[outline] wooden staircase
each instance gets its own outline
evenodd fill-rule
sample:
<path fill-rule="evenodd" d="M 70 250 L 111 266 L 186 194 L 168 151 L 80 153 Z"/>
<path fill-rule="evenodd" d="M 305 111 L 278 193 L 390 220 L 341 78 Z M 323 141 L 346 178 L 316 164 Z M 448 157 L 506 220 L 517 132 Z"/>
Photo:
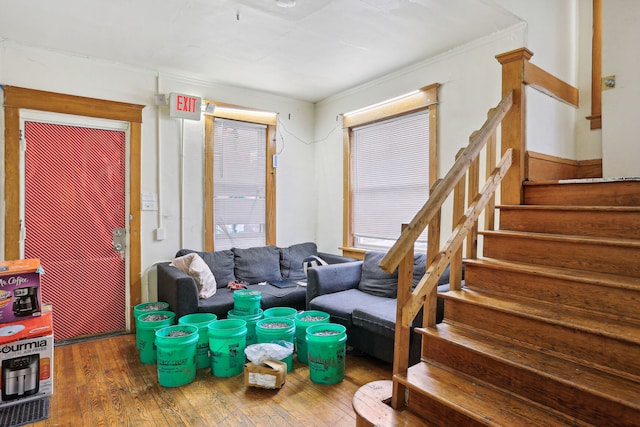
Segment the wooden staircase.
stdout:
<path fill-rule="evenodd" d="M 506 426 L 640 426 L 640 180 L 606 181 L 589 180 L 563 183 L 526 183 L 524 189 L 524 205 L 497 206 L 500 214 L 499 230 L 481 232 L 484 256 L 467 262 L 464 289 L 446 293 L 444 323 L 417 330 L 423 337 L 422 362 L 408 368 L 406 376 L 396 374 L 394 380 L 406 387 L 406 405 L 403 411 L 372 405 L 367 400 L 372 388 L 363 387 L 354 398 L 354 408 L 358 416 L 357 425 Z M 374 383 L 377 396 L 391 395 L 391 381 Z"/>

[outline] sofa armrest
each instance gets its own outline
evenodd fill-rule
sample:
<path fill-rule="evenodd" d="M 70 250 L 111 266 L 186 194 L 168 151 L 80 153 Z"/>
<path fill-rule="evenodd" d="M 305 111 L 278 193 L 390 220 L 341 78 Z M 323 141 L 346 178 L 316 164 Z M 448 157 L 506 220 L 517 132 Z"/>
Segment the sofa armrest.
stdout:
<path fill-rule="evenodd" d="M 319 252 L 318 257 L 325 261 L 329 264 L 334 264 L 350 262 L 358 261 L 357 259 L 340 255 L 333 254 L 321 252 Z"/>
<path fill-rule="evenodd" d="M 314 267 L 307 269 L 307 285 L 306 306 L 309 307 L 309 302 L 314 298 L 321 295 L 357 288 L 360 281 L 363 261 L 355 261 L 353 262 L 345 262 Z"/>
<path fill-rule="evenodd" d="M 157 264 L 157 276 L 158 300 L 169 304 L 170 309 L 176 313 L 176 320 L 183 315 L 198 312 L 198 288 L 194 279 L 187 274 L 166 262 Z"/>

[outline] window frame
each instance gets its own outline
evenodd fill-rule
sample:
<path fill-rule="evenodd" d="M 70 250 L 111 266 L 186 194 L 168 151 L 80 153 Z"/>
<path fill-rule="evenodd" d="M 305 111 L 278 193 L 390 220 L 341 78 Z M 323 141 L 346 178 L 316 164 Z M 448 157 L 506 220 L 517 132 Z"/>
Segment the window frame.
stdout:
<path fill-rule="evenodd" d="M 214 201 L 214 124 L 215 118 L 228 119 L 257 124 L 267 125 L 265 147 L 266 151 L 265 160 L 266 164 L 265 183 L 265 193 L 266 197 L 265 204 L 265 245 L 276 245 L 276 170 L 273 165 L 273 157 L 276 153 L 276 136 L 277 114 L 242 107 L 213 101 L 205 101 L 216 106 L 213 113 L 204 115 L 205 136 L 204 159 L 204 200 L 205 209 L 204 216 L 204 235 L 205 251 L 211 252 L 215 250 Z"/>
<path fill-rule="evenodd" d="M 367 249 L 354 247 L 353 224 L 353 194 L 352 187 L 353 181 L 352 146 L 352 129 L 358 126 L 370 124 L 427 109 L 429 110 L 429 189 L 436 182 L 438 174 L 437 164 L 438 140 L 437 119 L 438 89 L 441 84 L 435 83 L 421 88 L 417 91 L 403 96 L 349 113 L 345 113 L 343 119 L 343 243 L 340 248 L 345 256 L 363 259 Z"/>

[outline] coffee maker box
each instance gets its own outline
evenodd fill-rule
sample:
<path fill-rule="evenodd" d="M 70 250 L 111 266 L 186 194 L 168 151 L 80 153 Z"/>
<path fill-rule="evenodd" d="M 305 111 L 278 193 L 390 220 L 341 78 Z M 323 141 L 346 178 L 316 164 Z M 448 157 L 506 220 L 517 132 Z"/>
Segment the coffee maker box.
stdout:
<path fill-rule="evenodd" d="M 0 262 L 0 323 L 7 323 L 16 321 L 27 318 L 40 316 L 42 304 L 40 281 L 41 276 L 44 272 L 39 259 L 22 259 L 24 260 L 6 261 Z"/>
<path fill-rule="evenodd" d="M 49 306 L 45 306 L 42 316 L 0 325 L 0 408 L 52 395 L 53 391 L 53 359 L 54 345 L 52 319 L 52 313 Z"/>

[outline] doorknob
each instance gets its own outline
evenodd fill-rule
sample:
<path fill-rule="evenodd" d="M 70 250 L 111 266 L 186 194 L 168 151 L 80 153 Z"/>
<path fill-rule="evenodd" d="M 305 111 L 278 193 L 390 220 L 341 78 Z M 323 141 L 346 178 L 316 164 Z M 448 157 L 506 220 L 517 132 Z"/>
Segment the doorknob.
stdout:
<path fill-rule="evenodd" d="M 118 252 L 119 252 L 121 259 L 125 259 L 124 258 L 126 243 L 126 233 L 124 228 L 114 228 L 112 234 L 113 237 L 112 242 L 113 249 Z"/>

